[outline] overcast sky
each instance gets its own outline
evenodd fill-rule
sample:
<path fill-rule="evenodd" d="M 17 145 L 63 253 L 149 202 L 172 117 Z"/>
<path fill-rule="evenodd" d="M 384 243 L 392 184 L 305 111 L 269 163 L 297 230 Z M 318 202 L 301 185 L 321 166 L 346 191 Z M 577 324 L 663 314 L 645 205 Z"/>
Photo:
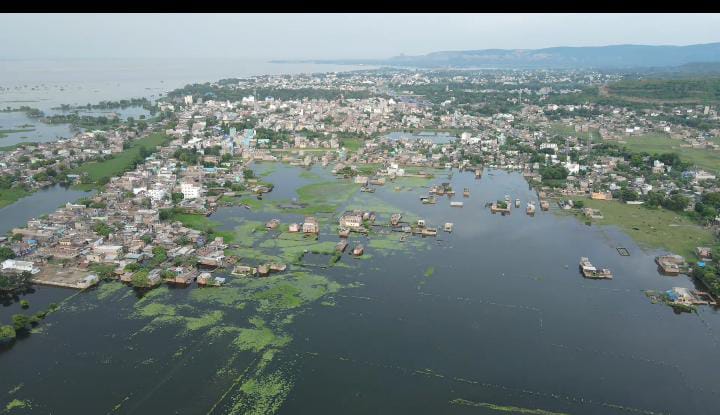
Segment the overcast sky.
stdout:
<path fill-rule="evenodd" d="M 435 51 L 498 48 L 508 49 L 619 44 L 659 44 L 682 45 L 720 41 L 720 14 L 666 14 L 644 15 L 618 14 L 492 14 L 488 15 L 466 14 L 300 14 L 148 14 L 140 15 L 118 14 L 0 14 L 0 59 L 33 58 L 178 57 L 196 58 L 219 57 L 258 59 L 384 58 L 402 54 L 422 54 Z"/>

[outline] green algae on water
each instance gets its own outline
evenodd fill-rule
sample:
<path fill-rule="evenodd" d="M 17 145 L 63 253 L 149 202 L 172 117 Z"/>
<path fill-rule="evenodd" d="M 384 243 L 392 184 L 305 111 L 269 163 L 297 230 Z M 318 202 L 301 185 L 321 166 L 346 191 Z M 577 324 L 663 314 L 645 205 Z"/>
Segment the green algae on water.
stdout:
<path fill-rule="evenodd" d="M 234 347 L 241 351 L 247 351 L 260 352 L 269 347 L 280 348 L 288 344 L 293 339 L 287 335 L 279 335 L 273 332 L 270 328 L 266 327 L 265 323 L 261 318 L 250 318 L 250 322 L 256 327 L 252 328 L 242 328 L 237 330 L 238 334 L 232 343 Z"/>
<path fill-rule="evenodd" d="M 114 281 L 108 282 L 101 283 L 101 285 L 97 288 L 96 293 L 98 300 L 105 300 L 113 296 L 117 293 L 123 291 L 124 285 L 119 282 Z"/>
<path fill-rule="evenodd" d="M 32 408 L 30 400 L 26 400 L 14 399 L 8 403 L 5 407 L 5 408 L 4 412 L 9 413 L 14 410 L 17 409 L 28 409 Z"/>
<path fill-rule="evenodd" d="M 516 414 L 539 415 L 570 415 L 562 412 L 554 412 L 541 409 L 526 408 L 511 406 L 503 406 L 490 403 L 480 402 L 475 402 L 463 399 L 454 399 L 450 401 L 450 405 L 463 406 L 478 407 L 500 412 L 506 412 Z"/>
<path fill-rule="evenodd" d="M 273 372 L 271 374 L 257 378 L 252 378 L 244 382 L 240 387 L 242 394 L 241 400 L 232 407 L 230 414 L 261 415 L 274 414 L 279 410 L 289 393 L 292 387 L 292 382 L 283 377 L 282 372 Z"/>

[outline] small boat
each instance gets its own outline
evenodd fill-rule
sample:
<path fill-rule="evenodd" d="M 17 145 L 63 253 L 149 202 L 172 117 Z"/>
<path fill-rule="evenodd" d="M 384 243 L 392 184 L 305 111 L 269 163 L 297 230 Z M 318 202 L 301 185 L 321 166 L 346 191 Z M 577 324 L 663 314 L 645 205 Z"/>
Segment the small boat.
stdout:
<path fill-rule="evenodd" d="M 341 227 L 340 229 L 339 227 L 338 233 L 340 237 L 346 238 L 348 237 L 350 233 L 350 229 L 348 228 Z"/>
<path fill-rule="evenodd" d="M 422 228 L 421 231 L 421 235 L 424 236 L 436 236 L 437 234 L 437 229 L 435 228 Z"/>
<path fill-rule="evenodd" d="M 509 203 L 511 202 L 511 200 L 510 196 L 506 194 L 504 198 L 505 201 Z"/>
<path fill-rule="evenodd" d="M 428 197 L 421 197 L 420 199 L 423 204 L 436 204 L 436 199 L 434 196 L 430 196 Z"/>
<path fill-rule="evenodd" d="M 608 269 L 603 268 L 598 270 L 595 266 L 592 265 L 587 257 L 581 257 L 579 265 L 581 273 L 585 278 L 598 279 L 612 279 L 613 277 L 611 271 Z"/>
<path fill-rule="evenodd" d="M 390 224 L 393 226 L 398 226 L 399 223 L 402 217 L 402 215 L 398 213 L 394 213 L 393 215 L 392 213 L 390 220 Z"/>
<path fill-rule="evenodd" d="M 515 201 L 515 207 L 518 208 L 520 207 L 521 202 L 519 198 L 518 197 Z"/>
<path fill-rule="evenodd" d="M 363 245 L 359 244 L 355 246 L 352 252 L 353 255 L 355 256 L 359 256 L 363 255 L 364 251 L 364 249 Z"/>
<path fill-rule="evenodd" d="M 453 207 L 463 207 L 463 202 L 453 201 L 451 203 L 450 201 L 450 206 Z"/>
<path fill-rule="evenodd" d="M 449 222 L 444 224 L 444 231 L 447 232 L 452 232 L 454 224 Z"/>
<path fill-rule="evenodd" d="M 549 203 L 547 201 L 543 200 L 540 202 L 541 210 L 546 211 L 550 210 L 549 209 Z"/>
<path fill-rule="evenodd" d="M 371 187 L 363 186 L 362 186 L 360 190 L 363 192 L 374 193 L 375 191 L 375 189 Z"/>
<path fill-rule="evenodd" d="M 529 202 L 527 205 L 526 212 L 528 215 L 534 215 L 536 208 L 533 202 Z"/>
<path fill-rule="evenodd" d="M 344 252 L 348 244 L 347 240 L 343 239 L 336 244 L 335 249 L 338 252 Z"/>
<path fill-rule="evenodd" d="M 470 193 L 469 188 L 464 188 L 463 195 L 465 197 L 469 197 L 470 195 Z"/>

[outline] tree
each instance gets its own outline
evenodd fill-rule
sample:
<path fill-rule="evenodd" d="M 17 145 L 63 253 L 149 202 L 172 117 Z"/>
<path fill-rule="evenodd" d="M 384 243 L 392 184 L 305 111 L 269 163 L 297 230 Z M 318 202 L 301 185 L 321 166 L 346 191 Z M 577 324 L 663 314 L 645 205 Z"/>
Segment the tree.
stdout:
<path fill-rule="evenodd" d="M 11 259 L 16 257 L 14 251 L 10 248 L 6 246 L 2 246 L 1 248 L 0 246 L 0 261 L 3 261 L 7 259 Z"/>
<path fill-rule="evenodd" d="M 112 231 L 112 228 L 105 223 L 103 222 L 98 222 L 93 226 L 93 231 L 98 234 L 105 237 L 109 236 Z"/>
<path fill-rule="evenodd" d="M 253 170 L 249 169 L 243 169 L 243 176 L 247 181 L 247 179 L 251 179 L 255 177 Z"/>
<path fill-rule="evenodd" d="M 178 203 L 184 199 L 184 194 L 181 192 L 173 192 L 171 195 L 171 199 L 174 205 Z"/>
<path fill-rule="evenodd" d="M 667 209 L 675 211 L 682 211 L 688 206 L 689 202 L 688 198 L 680 194 L 675 194 L 670 197 L 663 200 L 662 206 Z"/>
<path fill-rule="evenodd" d="M 584 206 L 584 201 L 582 200 L 575 200 L 577 201 L 573 201 L 573 203 L 574 207 L 578 209 L 582 209 Z"/>
<path fill-rule="evenodd" d="M 624 201 L 636 201 L 638 198 L 638 194 L 634 191 L 630 189 L 626 188 L 622 188 L 620 192 L 620 198 Z"/>
<path fill-rule="evenodd" d="M 715 208 L 720 208 L 720 192 L 708 192 L 710 193 L 705 193 L 702 197 L 702 202 L 707 205 L 711 206 Z"/>
<path fill-rule="evenodd" d="M 650 207 L 656 207 L 661 206 L 665 198 L 666 197 L 662 194 L 654 191 L 651 191 L 647 193 L 645 200 L 645 206 Z"/>
<path fill-rule="evenodd" d="M 131 284 L 135 287 L 143 288 L 150 286 L 150 282 L 148 277 L 149 273 L 147 270 L 140 270 L 133 275 L 131 279 Z"/>

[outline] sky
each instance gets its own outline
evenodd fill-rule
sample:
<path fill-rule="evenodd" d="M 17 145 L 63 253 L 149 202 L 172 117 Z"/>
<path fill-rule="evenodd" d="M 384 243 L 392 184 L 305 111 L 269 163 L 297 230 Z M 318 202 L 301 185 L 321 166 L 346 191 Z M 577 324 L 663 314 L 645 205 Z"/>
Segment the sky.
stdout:
<path fill-rule="evenodd" d="M 0 14 L 0 59 L 89 58 L 182 58 L 297 59 L 386 58 L 402 54 L 415 55 L 438 51 L 500 48 L 507 49 L 531 49 L 556 46 L 597 46 L 615 44 L 681 45 L 720 42 L 720 14 L 281 14 Z"/>

